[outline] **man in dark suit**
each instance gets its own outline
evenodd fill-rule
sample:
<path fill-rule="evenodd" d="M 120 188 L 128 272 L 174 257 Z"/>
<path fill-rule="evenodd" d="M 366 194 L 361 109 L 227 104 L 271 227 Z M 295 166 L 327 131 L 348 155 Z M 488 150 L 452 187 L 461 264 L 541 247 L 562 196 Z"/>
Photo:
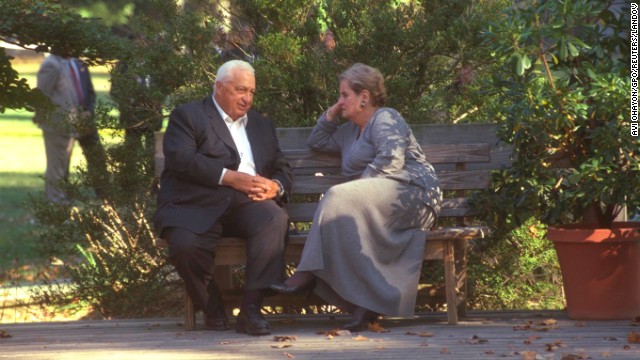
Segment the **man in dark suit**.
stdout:
<path fill-rule="evenodd" d="M 270 285 L 283 277 L 285 239 L 288 226 L 288 216 L 281 206 L 286 202 L 292 181 L 292 171 L 280 150 L 273 122 L 250 109 L 256 87 L 254 70 L 249 63 L 233 59 L 219 68 L 214 86 L 213 96 L 178 107 L 172 112 L 164 137 L 165 166 L 162 175 L 155 222 L 156 229 L 169 243 L 169 259 L 185 283 L 188 294 L 205 314 L 205 325 L 215 330 L 226 330 L 230 326 L 214 282 L 205 287 L 205 279 L 213 265 L 216 240 L 223 236 L 237 236 L 246 240 L 247 258 L 244 293 L 236 323 L 236 331 L 256 335 L 270 334 L 270 328 L 260 311 L 263 299 Z"/>

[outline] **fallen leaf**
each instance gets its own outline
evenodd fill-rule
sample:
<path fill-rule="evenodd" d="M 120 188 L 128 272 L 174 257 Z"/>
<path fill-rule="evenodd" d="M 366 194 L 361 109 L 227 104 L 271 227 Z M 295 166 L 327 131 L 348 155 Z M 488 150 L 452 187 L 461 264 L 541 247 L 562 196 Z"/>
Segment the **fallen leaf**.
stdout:
<path fill-rule="evenodd" d="M 495 352 L 491 350 L 488 350 L 484 352 L 486 355 L 494 355 L 495 353 Z"/>
<path fill-rule="evenodd" d="M 548 326 L 553 326 L 557 325 L 557 320 L 553 319 L 547 319 L 539 322 L 539 325 Z"/>
<path fill-rule="evenodd" d="M 375 322 L 374 323 L 370 323 L 368 326 L 368 329 L 373 332 L 382 333 L 386 333 L 390 331 L 391 330 L 386 329 L 379 324 L 381 323 Z"/>
<path fill-rule="evenodd" d="M 546 351 L 554 351 L 558 349 L 559 348 L 567 346 L 561 341 L 557 341 L 553 343 L 549 343 L 545 345 Z"/>
<path fill-rule="evenodd" d="M 522 359 L 525 360 L 536 360 L 537 356 L 537 353 L 534 351 L 524 351 L 520 353 L 522 355 Z"/>
<path fill-rule="evenodd" d="M 584 322 L 579 322 L 574 325 L 577 327 L 585 327 L 586 325 L 586 323 Z"/>
<path fill-rule="evenodd" d="M 368 338 L 361 335 L 359 335 L 353 338 L 353 339 L 357 341 L 366 341 L 370 340 Z"/>
<path fill-rule="evenodd" d="M 315 333 L 319 335 L 332 336 L 350 336 L 351 334 L 352 333 L 348 330 L 334 329 L 327 331 L 319 331 Z"/>
<path fill-rule="evenodd" d="M 284 355 L 288 358 L 294 358 L 295 356 L 287 352 L 284 352 Z"/>
<path fill-rule="evenodd" d="M 297 336 L 274 336 L 273 339 L 274 341 L 279 342 L 295 341 L 297 340 Z"/>
<path fill-rule="evenodd" d="M 486 343 L 489 341 L 481 338 L 476 335 L 474 335 L 470 338 L 472 339 L 467 340 L 467 343 L 472 344 L 477 344 Z"/>
<path fill-rule="evenodd" d="M 564 354 L 561 359 L 562 360 L 575 360 L 582 359 L 578 356 L 580 355 L 570 354 Z"/>
<path fill-rule="evenodd" d="M 271 345 L 272 348 L 277 348 L 279 349 L 283 348 L 287 348 L 292 346 L 294 345 L 288 344 L 280 344 L 276 345 Z"/>
<path fill-rule="evenodd" d="M 449 352 L 448 348 L 442 348 L 440 351 L 441 354 L 448 354 Z"/>
<path fill-rule="evenodd" d="M 532 322 L 530 321 L 523 325 L 517 325 L 513 327 L 514 332 L 515 331 L 520 330 L 529 330 L 531 328 Z"/>
<path fill-rule="evenodd" d="M 10 338 L 13 336 L 11 335 L 4 330 L 0 330 L 0 338 Z"/>
<path fill-rule="evenodd" d="M 640 343 L 640 334 L 635 332 L 636 331 L 630 331 L 632 332 L 628 334 L 627 339 L 629 343 Z"/>
<path fill-rule="evenodd" d="M 524 340 L 524 344 L 528 345 L 532 344 L 534 340 L 536 340 L 540 339 L 540 336 L 529 336 L 528 338 Z"/>
<path fill-rule="evenodd" d="M 559 346 L 555 344 L 547 344 L 544 346 L 547 351 L 554 351 L 558 350 Z"/>
<path fill-rule="evenodd" d="M 563 354 L 561 360 L 578 360 L 591 359 L 591 357 L 581 352 L 582 353 L 574 354 Z"/>
<path fill-rule="evenodd" d="M 513 326 L 513 331 L 524 330 L 543 331 L 547 331 L 551 329 L 551 328 L 555 328 L 557 324 L 557 320 L 551 319 L 546 319 L 534 324 L 532 321 L 528 321 L 526 324 Z"/>
<path fill-rule="evenodd" d="M 433 333 L 429 332 L 415 332 L 409 331 L 404 334 L 406 335 L 412 335 L 422 337 L 433 337 L 434 335 Z"/>
<path fill-rule="evenodd" d="M 237 341 L 223 341 L 218 343 L 221 345 L 226 345 L 230 344 L 237 343 Z"/>

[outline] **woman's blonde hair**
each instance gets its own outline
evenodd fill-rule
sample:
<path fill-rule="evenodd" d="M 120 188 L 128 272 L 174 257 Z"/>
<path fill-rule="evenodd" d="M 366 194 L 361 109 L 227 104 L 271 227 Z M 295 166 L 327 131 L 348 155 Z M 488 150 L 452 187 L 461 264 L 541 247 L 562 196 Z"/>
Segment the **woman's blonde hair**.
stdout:
<path fill-rule="evenodd" d="M 361 63 L 356 63 L 343 72 L 339 77 L 340 81 L 347 81 L 348 85 L 356 94 L 360 94 L 363 90 L 367 90 L 371 95 L 371 102 L 373 106 L 384 106 L 386 99 L 386 90 L 384 84 L 384 78 L 381 72 L 377 69 Z"/>

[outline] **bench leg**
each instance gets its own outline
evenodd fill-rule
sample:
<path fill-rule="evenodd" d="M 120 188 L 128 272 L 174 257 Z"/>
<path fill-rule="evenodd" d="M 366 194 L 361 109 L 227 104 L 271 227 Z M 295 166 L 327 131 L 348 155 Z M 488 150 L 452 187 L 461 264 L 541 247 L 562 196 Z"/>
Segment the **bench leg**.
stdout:
<path fill-rule="evenodd" d="M 465 240 L 456 240 L 454 244 L 456 280 L 456 286 L 458 299 L 457 302 L 457 309 L 459 317 L 465 317 L 467 313 L 467 266 L 466 268 L 467 260 L 467 245 Z"/>
<path fill-rule="evenodd" d="M 456 282 L 455 262 L 454 249 L 454 245 L 452 241 L 443 241 L 444 255 L 445 288 L 447 307 L 447 316 L 449 324 L 457 324 L 458 320 L 457 305 Z"/>
<path fill-rule="evenodd" d="M 184 320 L 185 330 L 190 331 L 195 329 L 195 310 L 193 301 L 187 293 L 185 287 L 184 300 Z"/>
<path fill-rule="evenodd" d="M 195 329 L 196 319 L 196 314 L 195 307 L 193 301 L 187 293 L 185 287 L 184 302 L 184 320 L 185 330 L 190 331 Z M 213 277 L 221 289 L 227 290 L 232 287 L 232 274 L 230 266 L 214 266 Z"/>

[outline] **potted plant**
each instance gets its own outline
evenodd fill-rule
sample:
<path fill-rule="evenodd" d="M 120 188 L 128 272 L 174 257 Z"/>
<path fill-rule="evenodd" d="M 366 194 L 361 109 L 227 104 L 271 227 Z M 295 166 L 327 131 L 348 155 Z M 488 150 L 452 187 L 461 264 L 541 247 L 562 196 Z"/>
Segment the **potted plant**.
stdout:
<path fill-rule="evenodd" d="M 640 204 L 640 138 L 631 133 L 630 78 L 629 4 L 617 1 L 585 0 L 523 0 L 507 9 L 503 21 L 489 25 L 484 36 L 500 64 L 489 87 L 496 96 L 495 112 L 499 120 L 499 138 L 513 145 L 513 168 L 494 175 L 493 205 L 503 200 L 496 208 L 504 215 L 503 222 L 518 223 L 531 216 L 536 216 L 549 225 L 547 237 L 554 241 L 562 273 L 569 317 L 577 319 L 602 319 L 629 318 L 640 315 L 640 236 L 638 223 L 618 223 L 614 221 L 626 209 L 637 209 Z"/>

